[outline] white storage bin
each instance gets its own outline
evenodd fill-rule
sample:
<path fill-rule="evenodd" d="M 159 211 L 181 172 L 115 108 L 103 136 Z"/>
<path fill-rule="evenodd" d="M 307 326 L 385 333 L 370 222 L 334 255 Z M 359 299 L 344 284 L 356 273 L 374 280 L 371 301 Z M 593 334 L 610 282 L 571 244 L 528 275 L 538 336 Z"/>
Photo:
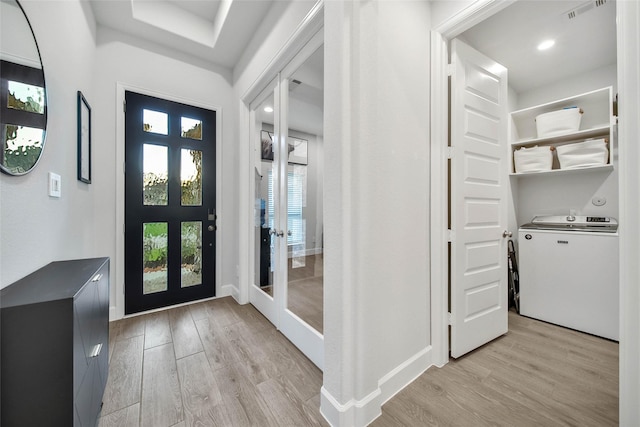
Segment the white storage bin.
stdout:
<path fill-rule="evenodd" d="M 556 136 L 578 131 L 580 127 L 580 124 L 583 112 L 581 109 L 574 107 L 546 113 L 538 115 L 535 119 L 537 134 L 538 138 Z"/>
<path fill-rule="evenodd" d="M 604 165 L 608 163 L 609 154 L 606 139 L 597 139 L 595 140 L 588 140 L 583 142 L 557 146 L 556 148 L 561 170 L 562 169 L 580 168 L 584 167 Z"/>
<path fill-rule="evenodd" d="M 515 173 L 538 172 L 551 170 L 553 161 L 553 147 L 547 146 L 537 146 L 529 148 L 523 147 L 515 151 L 514 152 Z"/>

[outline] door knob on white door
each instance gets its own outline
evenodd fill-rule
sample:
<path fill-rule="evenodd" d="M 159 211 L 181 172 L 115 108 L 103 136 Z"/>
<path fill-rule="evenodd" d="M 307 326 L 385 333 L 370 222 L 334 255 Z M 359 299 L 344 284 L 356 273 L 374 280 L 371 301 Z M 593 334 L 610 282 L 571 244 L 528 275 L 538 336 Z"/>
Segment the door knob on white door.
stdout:
<path fill-rule="evenodd" d="M 508 231 L 509 230 L 504 230 L 503 233 L 503 238 L 512 237 L 512 232 Z"/>

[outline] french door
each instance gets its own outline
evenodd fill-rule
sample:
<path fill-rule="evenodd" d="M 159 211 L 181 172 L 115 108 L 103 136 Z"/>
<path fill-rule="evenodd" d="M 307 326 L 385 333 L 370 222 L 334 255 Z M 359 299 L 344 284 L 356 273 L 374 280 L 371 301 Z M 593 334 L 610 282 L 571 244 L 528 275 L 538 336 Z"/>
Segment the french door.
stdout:
<path fill-rule="evenodd" d="M 259 310 L 291 341 L 321 369 L 323 364 L 323 224 L 322 220 L 323 146 L 323 55 L 322 34 L 318 33 L 261 93 L 251 104 L 251 133 L 254 152 L 254 267 L 253 282 L 250 288 L 250 301 Z"/>
<path fill-rule="evenodd" d="M 216 112 L 137 93 L 126 91 L 125 134 L 125 315 L 137 312 L 215 296 L 216 181 L 215 176 Z"/>

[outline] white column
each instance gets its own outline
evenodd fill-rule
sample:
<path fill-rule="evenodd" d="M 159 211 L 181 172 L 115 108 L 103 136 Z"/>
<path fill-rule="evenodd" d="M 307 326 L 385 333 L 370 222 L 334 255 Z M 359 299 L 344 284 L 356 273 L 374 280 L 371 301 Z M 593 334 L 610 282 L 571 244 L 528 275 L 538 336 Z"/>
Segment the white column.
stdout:
<path fill-rule="evenodd" d="M 619 122 L 618 136 L 619 140 L 620 216 L 620 305 L 621 313 L 620 336 L 620 426 L 640 425 L 640 367 L 638 360 L 640 353 L 640 226 L 640 214 L 640 169 L 638 165 L 640 158 L 640 147 L 638 143 L 640 132 L 640 83 L 638 79 L 640 72 L 640 4 L 636 1 L 625 0 L 617 2 L 618 35 L 618 76 L 619 102 L 618 106 Z"/>

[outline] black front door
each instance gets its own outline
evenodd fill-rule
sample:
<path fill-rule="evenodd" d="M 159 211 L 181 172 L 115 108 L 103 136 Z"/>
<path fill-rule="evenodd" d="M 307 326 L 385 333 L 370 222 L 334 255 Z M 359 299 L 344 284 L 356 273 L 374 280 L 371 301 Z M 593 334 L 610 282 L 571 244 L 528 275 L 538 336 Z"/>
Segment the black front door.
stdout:
<path fill-rule="evenodd" d="M 125 314 L 157 308 L 214 296 L 215 292 L 216 182 L 215 177 L 216 112 L 209 110 L 126 91 L 125 134 Z"/>

